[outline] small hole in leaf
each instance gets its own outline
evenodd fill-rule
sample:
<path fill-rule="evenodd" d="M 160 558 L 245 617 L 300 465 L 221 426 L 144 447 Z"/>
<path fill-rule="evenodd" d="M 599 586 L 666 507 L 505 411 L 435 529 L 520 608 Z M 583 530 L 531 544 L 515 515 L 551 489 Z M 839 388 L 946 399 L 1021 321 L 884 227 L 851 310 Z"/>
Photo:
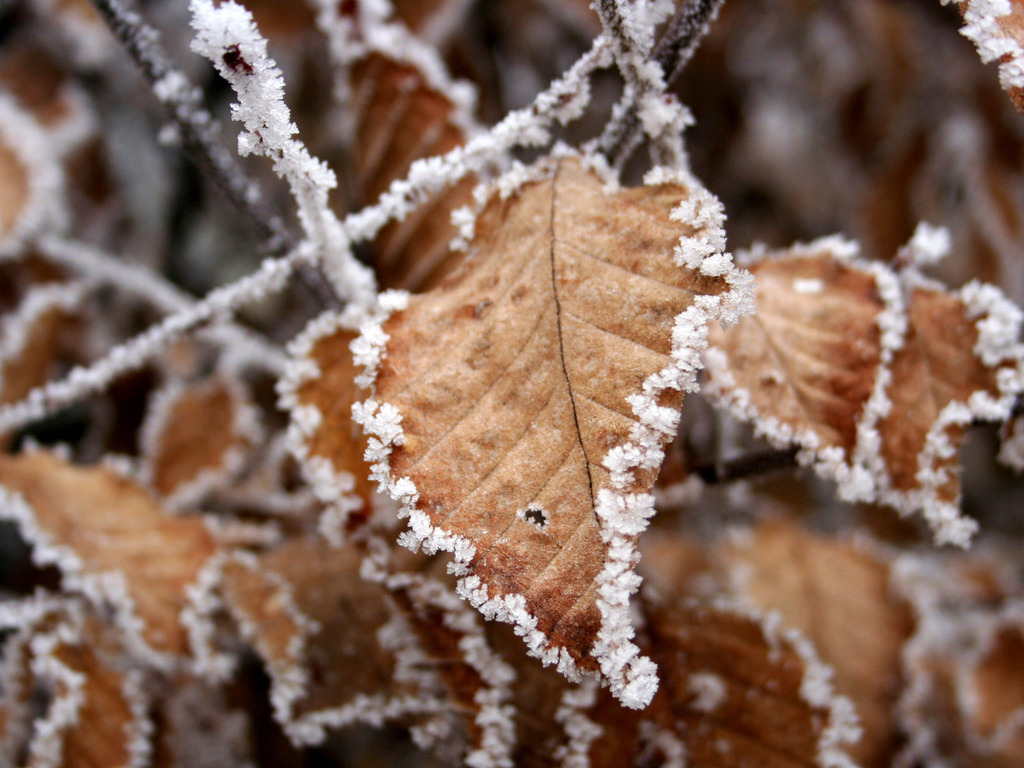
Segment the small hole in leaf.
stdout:
<path fill-rule="evenodd" d="M 525 521 L 543 530 L 545 529 L 548 521 L 546 512 L 542 509 L 538 507 L 530 507 L 523 511 L 523 517 Z"/>

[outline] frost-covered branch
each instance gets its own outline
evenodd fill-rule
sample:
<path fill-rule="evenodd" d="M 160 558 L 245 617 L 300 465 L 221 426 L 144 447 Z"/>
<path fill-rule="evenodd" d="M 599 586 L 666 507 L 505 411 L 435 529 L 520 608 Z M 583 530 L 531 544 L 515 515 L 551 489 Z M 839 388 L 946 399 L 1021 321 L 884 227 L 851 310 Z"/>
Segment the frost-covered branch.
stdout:
<path fill-rule="evenodd" d="M 274 171 L 288 183 L 298 208 L 299 219 L 307 239 L 312 243 L 342 298 L 363 305 L 372 304 L 377 286 L 372 272 L 353 257 L 349 237 L 328 204 L 328 193 L 337 183 L 334 173 L 321 161 L 313 157 L 301 140 L 294 137 L 297 131 L 284 100 L 284 81 L 281 71 L 267 52 L 267 41 L 259 32 L 249 11 L 233 1 L 214 6 L 211 0 L 192 0 L 190 7 L 196 35 L 191 46 L 194 51 L 208 58 L 236 92 L 239 101 L 232 105 L 232 117 L 245 126 L 237 140 L 240 155 L 259 154 L 272 159 Z"/>
<path fill-rule="evenodd" d="M 213 291 L 204 299 L 188 309 L 172 315 L 121 345 L 90 366 L 74 368 L 64 379 L 34 389 L 22 401 L 0 408 L 0 432 L 17 429 L 42 418 L 86 395 L 102 391 L 118 378 L 143 366 L 175 340 L 207 322 L 228 315 L 239 307 L 281 288 L 298 265 L 311 258 L 306 249 L 300 249 L 279 260 L 266 260 L 258 271 L 232 284 Z"/>
<path fill-rule="evenodd" d="M 159 33 L 136 13 L 124 7 L 120 0 L 92 0 L 93 4 L 129 53 L 153 88 L 155 94 L 167 109 L 176 126 L 185 149 L 205 170 L 258 235 L 267 242 L 271 252 L 283 253 L 295 247 L 294 238 L 287 230 L 281 218 L 263 204 L 257 182 L 249 177 L 219 140 L 216 123 L 201 103 L 201 91 L 188 80 L 186 75 L 174 66 L 159 40 Z"/>
<path fill-rule="evenodd" d="M 126 260 L 116 259 L 84 243 L 72 241 L 55 236 L 44 236 L 35 241 L 35 245 L 50 259 L 92 279 L 112 284 L 147 300 L 156 308 L 166 313 L 187 313 L 193 311 L 197 304 L 196 300 L 152 271 L 138 266 Z M 284 351 L 260 336 L 232 323 L 215 323 L 206 330 L 206 335 L 213 341 L 221 344 L 227 354 L 276 372 L 282 371 L 285 363 Z"/>
<path fill-rule="evenodd" d="M 659 134 L 650 132 L 659 128 L 660 122 L 649 116 L 644 123 L 644 101 L 648 103 L 647 113 L 654 116 L 667 109 L 666 118 L 681 131 L 689 119 L 684 109 L 663 93 L 664 89 L 675 80 L 692 57 L 725 0 L 685 0 L 669 24 L 650 56 L 661 72 L 642 70 L 648 77 L 647 83 L 642 79 L 635 44 L 631 46 L 628 40 L 619 44 L 625 49 L 619 56 L 628 63 L 622 73 L 627 79 L 627 90 L 604 131 L 600 141 L 602 151 L 616 167 L 625 162 L 639 144 L 642 137 L 641 128 L 653 139 L 657 139 Z M 613 29 L 623 27 L 618 15 L 612 13 L 613 2 L 608 2 L 604 13 L 608 13 L 607 25 Z M 668 113 L 677 112 L 674 117 Z"/>

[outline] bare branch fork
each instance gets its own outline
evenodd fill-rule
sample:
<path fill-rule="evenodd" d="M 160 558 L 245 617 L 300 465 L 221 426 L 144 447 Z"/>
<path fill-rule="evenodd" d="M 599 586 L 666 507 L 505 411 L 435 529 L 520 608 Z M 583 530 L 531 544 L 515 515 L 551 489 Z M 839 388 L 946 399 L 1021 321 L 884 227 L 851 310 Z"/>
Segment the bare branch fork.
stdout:
<path fill-rule="evenodd" d="M 248 176 L 233 153 L 228 151 L 220 141 L 216 123 L 201 103 L 201 91 L 189 81 L 185 74 L 173 66 L 170 57 L 159 41 L 159 33 L 138 14 L 125 7 L 120 0 L 91 0 L 94 6 L 144 74 L 158 99 L 163 103 L 179 131 L 184 148 L 235 207 L 272 254 L 281 255 L 296 248 L 296 242 L 279 215 L 265 204 L 257 181 Z M 297 270 L 298 278 L 319 307 L 340 306 L 337 297 L 323 276 L 310 265 L 300 265 Z"/>
<path fill-rule="evenodd" d="M 661 68 L 666 86 L 670 86 L 690 61 L 726 0 L 685 0 L 670 22 L 652 52 L 652 57 Z M 614 166 L 621 167 L 640 143 L 642 136 L 642 126 L 636 110 L 638 93 L 627 93 L 612 119 L 607 125 L 599 141 L 599 147 Z M 601 4 L 606 5 L 610 14 L 615 4 L 612 0 L 607 0 Z M 614 26 L 619 14 L 614 12 L 611 22 Z"/>

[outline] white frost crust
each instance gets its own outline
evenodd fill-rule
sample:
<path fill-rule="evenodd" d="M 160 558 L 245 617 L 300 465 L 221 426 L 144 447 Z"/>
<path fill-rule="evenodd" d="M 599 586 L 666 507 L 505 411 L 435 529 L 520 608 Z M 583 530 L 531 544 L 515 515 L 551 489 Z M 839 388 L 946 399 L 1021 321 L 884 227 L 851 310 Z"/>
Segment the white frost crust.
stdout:
<path fill-rule="evenodd" d="M 555 713 L 555 721 L 561 726 L 566 738 L 566 743 L 560 745 L 554 753 L 554 757 L 562 768 L 587 768 L 591 765 L 590 754 L 591 744 L 604 733 L 603 727 L 590 719 L 585 712 L 597 703 L 598 683 L 593 679 L 587 679 L 563 693 Z"/>
<path fill-rule="evenodd" d="M 63 763 L 63 746 L 67 731 L 78 723 L 85 698 L 85 675 L 70 668 L 56 658 L 55 651 L 63 645 L 78 645 L 81 641 L 83 617 L 80 611 L 70 610 L 66 618 L 49 632 L 34 635 L 30 643 L 32 657 L 31 666 L 32 674 L 37 678 L 47 680 L 52 685 L 53 695 L 44 716 L 34 721 L 32 739 L 29 745 L 29 764 L 37 768 L 59 768 Z"/>
<path fill-rule="evenodd" d="M 640 740 L 641 750 L 636 763 L 644 765 L 653 762 L 652 758 L 660 753 L 662 762 L 656 763 L 663 768 L 687 768 L 687 751 L 685 743 L 670 729 L 660 726 L 653 721 L 641 721 L 638 729 Z"/>
<path fill-rule="evenodd" d="M 233 442 L 215 465 L 203 468 L 193 477 L 185 481 L 161 499 L 162 505 L 169 511 L 183 511 L 193 507 L 210 491 L 224 484 L 241 470 L 246 460 L 246 448 L 261 444 L 264 434 L 257 409 L 253 404 L 244 384 L 232 375 L 221 375 L 199 385 L 223 385 L 229 394 L 232 412 L 230 430 L 234 438 Z M 155 471 L 154 463 L 161 447 L 161 438 L 169 426 L 169 421 L 174 409 L 182 398 L 190 394 L 195 389 L 179 380 L 170 380 L 150 398 L 140 436 L 140 447 L 143 460 L 140 481 L 152 488 Z"/>
<path fill-rule="evenodd" d="M 677 317 L 672 334 L 671 363 L 644 381 L 640 392 L 626 398 L 636 418 L 627 442 L 610 450 L 601 463 L 610 471 L 612 488 L 599 491 L 594 509 L 609 556 L 597 580 L 601 627 L 591 653 L 598 661 L 602 676 L 624 706 L 639 709 L 648 706 L 658 688 L 657 666 L 634 645 L 629 598 L 639 588 L 640 577 L 633 571 L 640 555 L 635 543 L 654 513 L 654 496 L 631 493 L 634 471 L 658 468 L 664 457 L 662 445 L 673 437 L 680 417 L 678 411 L 657 405 L 664 390 L 695 391 L 710 322 L 717 320 L 728 326 L 753 311 L 752 280 L 750 274 L 731 266 L 731 260 L 716 249 L 724 246 L 723 207 L 688 171 L 660 168 L 648 174 L 645 184 L 678 184 L 687 190 L 687 198 L 671 212 L 672 219 L 685 220 L 692 231 L 682 235 L 674 253 L 677 264 L 710 276 L 722 276 L 731 288 L 720 296 L 697 296 L 691 306 Z M 418 506 L 419 492 L 410 477 L 394 478 L 389 465 L 392 447 L 404 443 L 401 415 L 395 406 L 371 398 L 353 406 L 353 417 L 370 439 L 365 458 L 371 466 L 371 479 L 403 506 L 400 515 L 408 520 L 409 528 L 398 541 L 413 550 L 452 552 L 449 571 L 458 577 L 457 592 L 490 619 L 511 623 L 525 642 L 530 653 L 577 683 L 582 675 L 566 648 L 552 645 L 540 630 L 522 595 L 490 595 L 488 585 L 469 571 L 477 550 L 470 540 L 434 524 Z M 388 340 L 381 327 L 387 316 L 382 314 L 379 322 L 365 327 L 353 346 L 366 370 L 359 383 L 371 386 Z M 512 182 L 495 181 L 492 189 L 502 193 L 536 177 L 534 170 L 512 170 Z M 550 174 L 551 163 L 539 163 Z"/>
<path fill-rule="evenodd" d="M 261 568 L 258 560 L 251 552 L 235 551 L 230 557 L 231 562 L 248 570 L 253 578 L 270 582 L 276 590 L 273 599 L 294 623 L 297 631 L 290 639 L 285 650 L 286 659 L 277 658 L 262 642 L 262 633 L 260 624 L 242 608 L 229 600 L 225 601 L 227 609 L 236 623 L 243 638 L 258 650 L 264 661 L 271 683 L 269 698 L 275 718 L 291 737 L 289 728 L 296 719 L 295 711 L 296 705 L 307 694 L 310 681 L 308 671 L 303 663 L 306 653 L 307 638 L 319 630 L 319 624 L 305 616 L 298 607 L 290 584 L 277 573 Z"/>
<path fill-rule="evenodd" d="M 25 350 L 31 339 L 31 333 L 36 323 L 47 314 L 55 311 L 69 315 L 73 314 L 80 306 L 85 287 L 82 283 L 60 283 L 49 285 L 40 285 L 33 288 L 14 312 L 5 317 L 0 324 L 0 391 L 4 390 L 3 371 L 5 364 L 19 357 Z"/>
<path fill-rule="evenodd" d="M 687 680 L 687 690 L 694 698 L 689 704 L 689 708 L 704 713 L 710 713 L 716 710 L 727 699 L 727 688 L 721 677 L 713 673 L 707 672 L 698 672 L 690 675 Z"/>
<path fill-rule="evenodd" d="M 0 141 L 13 155 L 24 170 L 27 180 L 27 196 L 10 231 L 0 231 L 0 257 L 18 252 L 26 241 L 39 234 L 63 230 L 67 225 L 68 214 L 65 196 L 65 176 L 60 162 L 61 154 L 58 142 L 41 126 L 30 113 L 22 109 L 10 95 L 0 93 Z"/>
<path fill-rule="evenodd" d="M 131 716 L 124 726 L 125 734 L 125 741 L 129 755 L 125 768 L 147 768 L 151 765 L 153 746 L 152 742 L 155 726 L 149 715 L 150 700 L 145 688 L 144 674 L 139 669 L 130 669 L 124 672 L 121 694 L 128 706 Z"/>
<path fill-rule="evenodd" d="M 1000 23 L 1001 18 L 1011 15 L 1012 9 L 1012 0 L 970 0 L 962 9 L 964 24 L 960 31 L 966 37 L 974 43 L 983 62 L 999 61 L 999 78 L 1002 88 L 1007 91 L 1024 88 L 1024 49 L 1019 41 L 1005 31 Z M 948 4 L 952 0 L 942 0 L 943 4 Z"/>
<path fill-rule="evenodd" d="M 158 669 L 171 670 L 179 660 L 173 655 L 152 647 L 145 638 L 145 625 L 135 608 L 135 604 L 128 590 L 126 575 L 119 571 L 90 572 L 86 565 L 72 548 L 55 543 L 48 533 L 37 523 L 34 511 L 21 495 L 0 485 L 0 519 L 7 519 L 16 523 L 21 534 L 31 546 L 33 563 L 40 566 L 54 565 L 61 573 L 63 590 L 80 594 L 101 610 L 105 605 L 113 608 L 117 625 L 121 629 L 126 647 L 138 658 Z"/>
<path fill-rule="evenodd" d="M 327 457 L 310 454 L 308 445 L 322 426 L 323 416 L 314 406 L 301 403 L 298 393 L 303 386 L 319 378 L 322 372 L 310 355 L 319 341 L 341 331 L 364 330 L 364 334 L 352 348 L 354 360 L 375 376 L 387 339 L 381 327 L 387 316 L 406 305 L 409 295 L 401 291 L 387 291 L 379 295 L 376 308 L 359 313 L 327 311 L 316 318 L 288 345 L 290 362 L 277 384 L 278 406 L 291 416 L 286 438 L 287 447 L 299 462 L 304 477 L 320 500 L 329 505 L 321 520 L 321 531 L 332 544 L 340 546 L 344 538 L 344 527 L 350 515 L 362 508 L 366 502 L 355 492 L 356 478 L 351 471 L 336 468 Z"/>
<path fill-rule="evenodd" d="M 480 708 L 473 717 L 481 732 L 480 742 L 463 757 L 464 764 L 472 768 L 510 768 L 514 765 L 512 756 L 516 741 L 511 687 L 516 678 L 515 670 L 491 649 L 478 616 L 441 582 L 410 573 L 388 573 L 381 582 L 388 589 L 405 591 L 417 605 L 441 609 L 443 626 L 461 634 L 458 645 L 463 661 L 477 672 L 483 685 L 474 693 L 474 701 Z"/>
<path fill-rule="evenodd" d="M 921 224 L 911 243 L 902 250 L 908 254 L 909 266 L 897 273 L 880 263 L 860 260 L 856 243 L 833 236 L 774 253 L 758 252 L 754 260 L 795 256 L 832 257 L 872 276 L 883 307 L 875 319 L 880 332 L 880 360 L 871 392 L 856 423 L 856 441 L 850 456 L 839 447 L 823 447 L 813 428 L 798 430 L 758 411 L 752 403 L 750 393 L 737 386 L 723 351 L 711 348 L 705 355 L 705 364 L 710 375 L 706 393 L 735 417 L 754 425 L 756 433 L 778 447 L 799 446 L 798 462 L 812 466 L 821 477 L 836 482 L 838 495 L 842 500 L 889 504 L 902 515 L 921 513 L 932 529 L 936 543 L 967 547 L 977 528 L 976 522 L 961 515 L 958 504 L 940 500 L 939 491 L 957 468 L 941 465 L 955 454 L 948 430 L 977 420 L 1002 421 L 1010 416 L 1015 397 L 1024 390 L 1024 347 L 1017 342 L 1022 323 L 1022 312 L 995 287 L 973 281 L 951 295 L 965 303 L 968 317 L 974 321 L 980 337 L 973 351 L 987 367 L 997 368 L 998 396 L 977 390 L 966 403 L 948 403 L 931 427 L 918 459 L 917 488 L 905 493 L 895 489 L 880 454 L 881 438 L 877 428 L 893 407 L 888 393 L 892 380 L 891 364 L 896 352 L 904 345 L 908 331 L 907 301 L 914 288 L 945 290 L 942 285 L 923 276 L 913 264 L 928 258 L 911 252 L 924 251 L 931 256 L 942 255 L 943 233 Z"/>
<path fill-rule="evenodd" d="M 0 602 L 0 629 L 13 632 L 5 639 L 0 657 L 0 697 L 7 715 L 0 737 L 0 765 L 15 765 L 31 734 L 32 714 L 30 685 L 32 681 L 31 658 L 31 643 L 42 622 L 69 614 L 79 608 L 69 600 L 38 591 L 33 596 L 19 600 L 7 600 Z"/>
<path fill-rule="evenodd" d="M 823 768 L 858 768 L 845 750 L 846 745 L 856 744 L 863 732 L 854 705 L 846 696 L 835 693 L 832 684 L 834 670 L 819 657 L 812 641 L 797 629 L 784 626 L 783 616 L 775 611 L 766 611 L 729 601 L 721 601 L 719 608 L 751 619 L 759 624 L 766 640 L 771 648 L 778 649 L 784 642 L 803 660 L 805 668 L 799 691 L 800 696 L 809 706 L 826 712 L 826 719 L 817 744 L 817 764 Z"/>

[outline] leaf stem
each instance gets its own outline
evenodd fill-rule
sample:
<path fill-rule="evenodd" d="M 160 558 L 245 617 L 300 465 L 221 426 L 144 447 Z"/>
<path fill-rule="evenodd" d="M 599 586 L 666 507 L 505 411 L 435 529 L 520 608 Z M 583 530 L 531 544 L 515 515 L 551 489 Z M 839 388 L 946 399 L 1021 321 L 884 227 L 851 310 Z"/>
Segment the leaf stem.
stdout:
<path fill-rule="evenodd" d="M 796 457 L 799 449 L 793 448 L 766 450 L 743 455 L 711 464 L 694 467 L 693 471 L 707 484 L 723 484 L 797 466 Z"/>

